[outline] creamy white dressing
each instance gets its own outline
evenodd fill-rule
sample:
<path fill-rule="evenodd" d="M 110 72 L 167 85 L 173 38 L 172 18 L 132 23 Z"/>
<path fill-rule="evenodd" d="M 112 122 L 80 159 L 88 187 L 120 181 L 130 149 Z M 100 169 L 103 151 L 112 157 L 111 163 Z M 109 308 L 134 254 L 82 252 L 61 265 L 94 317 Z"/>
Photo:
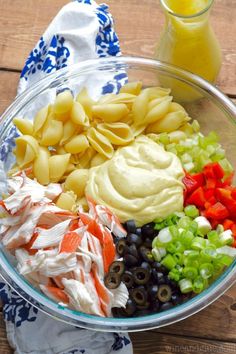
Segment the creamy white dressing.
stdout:
<path fill-rule="evenodd" d="M 106 206 L 123 222 L 130 219 L 134 219 L 138 226 L 142 225 L 151 221 L 157 217 L 165 217 L 172 213 L 183 209 L 183 185 L 181 181 L 184 176 L 184 172 L 181 163 L 176 155 L 165 151 L 163 147 L 154 142 L 146 136 L 140 136 L 131 144 L 125 147 L 119 148 L 111 159 L 99 166 L 90 169 L 88 182 L 86 188 L 86 194 L 94 199 L 97 204 L 101 204 Z"/>

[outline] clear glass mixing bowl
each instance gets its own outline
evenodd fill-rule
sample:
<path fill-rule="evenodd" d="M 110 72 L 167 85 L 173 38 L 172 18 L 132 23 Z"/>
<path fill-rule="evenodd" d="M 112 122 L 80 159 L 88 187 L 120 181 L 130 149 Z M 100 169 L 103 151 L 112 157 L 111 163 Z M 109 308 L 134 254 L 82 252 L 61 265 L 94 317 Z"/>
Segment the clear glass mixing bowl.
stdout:
<path fill-rule="evenodd" d="M 201 78 L 180 69 L 161 62 L 141 58 L 127 57 L 92 60 L 63 69 L 48 76 L 17 97 L 1 118 L 0 147 L 5 146 L 1 151 L 0 157 L 4 160 L 5 169 L 8 169 L 12 159 L 11 144 L 14 139 L 14 133 L 12 119 L 16 116 L 31 118 L 35 112 L 42 106 L 52 101 L 58 91 L 66 87 L 76 92 L 81 85 L 93 89 L 96 85 L 96 80 L 103 85 L 107 83 L 106 88 L 103 92 L 109 92 L 114 88 L 119 89 L 121 81 L 125 82 L 127 77 L 131 81 L 141 80 L 144 86 L 149 87 L 162 84 L 173 89 L 173 93 L 175 101 L 181 101 L 188 111 L 191 117 L 198 120 L 201 126 L 201 130 L 206 134 L 213 130 L 219 133 L 222 144 L 231 163 L 236 169 L 236 107 L 228 98 L 215 87 Z M 15 259 L 0 245 L 0 272 L 5 281 L 22 297 L 36 307 L 54 318 L 81 327 L 101 331 L 135 331 L 155 328 L 171 324 L 194 314 L 214 301 L 226 291 L 236 281 L 236 259 L 231 265 L 208 289 L 183 304 L 160 313 L 136 318 L 103 318 L 74 311 L 59 305 L 51 300 L 41 293 L 30 284 L 17 272 Z"/>

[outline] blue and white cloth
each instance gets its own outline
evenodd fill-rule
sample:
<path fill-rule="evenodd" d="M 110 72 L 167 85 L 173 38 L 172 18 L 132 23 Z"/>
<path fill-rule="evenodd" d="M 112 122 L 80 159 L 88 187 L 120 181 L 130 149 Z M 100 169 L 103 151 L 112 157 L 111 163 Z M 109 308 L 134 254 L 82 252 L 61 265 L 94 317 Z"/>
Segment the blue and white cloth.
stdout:
<path fill-rule="evenodd" d="M 19 94 L 46 75 L 66 66 L 88 59 L 93 59 L 98 57 L 115 56 L 120 55 L 120 48 L 118 39 L 113 27 L 113 20 L 106 5 L 98 5 L 92 0 L 79 0 L 69 3 L 61 9 L 30 54 L 22 71 L 18 89 Z M 3 305 L 3 312 L 6 324 L 7 335 L 9 343 L 16 354 L 116 354 L 132 354 L 132 344 L 128 335 L 124 333 L 103 333 L 77 328 L 55 320 L 46 315 L 32 306 L 14 292 L 7 284 L 0 282 L 0 295 Z M 114 92 L 113 81 L 103 88 L 103 93 Z M 122 84 L 122 80 L 126 80 L 126 75 L 121 73 L 119 77 L 115 78 L 116 87 Z M 1 146 L 0 156 L 3 160 L 7 147 Z M 9 140 L 13 137 L 9 137 L 5 144 L 9 145 Z"/>

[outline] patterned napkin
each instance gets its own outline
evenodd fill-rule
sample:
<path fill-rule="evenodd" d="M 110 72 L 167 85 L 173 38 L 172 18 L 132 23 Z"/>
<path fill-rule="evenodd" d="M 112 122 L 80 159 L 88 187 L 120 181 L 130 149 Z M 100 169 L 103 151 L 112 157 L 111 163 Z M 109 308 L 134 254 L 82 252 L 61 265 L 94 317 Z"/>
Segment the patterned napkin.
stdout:
<path fill-rule="evenodd" d="M 119 42 L 113 27 L 113 21 L 106 5 L 98 5 L 92 0 L 76 0 L 64 6 L 52 22 L 30 54 L 22 71 L 18 89 L 19 94 L 31 85 L 48 74 L 73 63 L 78 63 L 84 60 L 120 54 Z M 111 353 L 132 354 L 132 344 L 127 333 L 102 333 L 78 328 L 55 320 L 35 308 L 20 297 L 6 284 L 1 281 L 0 286 L 0 295 L 3 305 L 3 312 L 6 324 L 8 341 L 17 354 L 107 354 Z M 102 88 L 102 93 L 111 92 L 126 80 L 126 75 L 122 73 L 107 85 Z M 2 146 L 0 158 L 7 152 L 7 146 Z"/>

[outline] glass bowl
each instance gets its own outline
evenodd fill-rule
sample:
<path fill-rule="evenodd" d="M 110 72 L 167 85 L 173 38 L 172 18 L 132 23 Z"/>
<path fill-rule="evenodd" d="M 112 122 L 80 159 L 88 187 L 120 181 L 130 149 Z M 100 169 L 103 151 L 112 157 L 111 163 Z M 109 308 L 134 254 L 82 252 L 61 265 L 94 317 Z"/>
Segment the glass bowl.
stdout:
<path fill-rule="evenodd" d="M 57 92 L 69 87 L 72 91 L 77 92 L 84 84 L 95 97 L 99 93 L 118 92 L 122 84 L 126 82 L 128 77 L 129 81 L 142 80 L 144 88 L 161 84 L 172 89 L 174 100 L 183 104 L 191 117 L 198 120 L 201 126 L 201 131 L 206 134 L 213 130 L 219 133 L 222 146 L 226 151 L 226 155 L 236 169 L 236 107 L 223 93 L 206 81 L 190 73 L 165 63 L 147 59 L 130 57 L 120 57 L 118 58 L 98 59 L 88 61 L 65 68 L 47 76 L 18 97 L 1 117 L 0 148 L 0 159 L 3 160 L 5 169 L 8 170 L 13 160 L 12 151 L 12 146 L 16 132 L 13 127 L 12 120 L 15 116 L 31 118 L 38 109 L 53 100 Z M 208 289 L 183 304 L 156 314 L 133 318 L 103 318 L 74 311 L 58 304 L 51 300 L 41 293 L 30 284 L 17 272 L 15 259 L 0 245 L 0 270 L 2 278 L 22 297 L 34 306 L 56 319 L 70 324 L 89 329 L 101 331 L 140 331 L 159 327 L 171 324 L 192 315 L 201 310 L 221 296 L 236 280 L 236 259 L 225 271 Z"/>

